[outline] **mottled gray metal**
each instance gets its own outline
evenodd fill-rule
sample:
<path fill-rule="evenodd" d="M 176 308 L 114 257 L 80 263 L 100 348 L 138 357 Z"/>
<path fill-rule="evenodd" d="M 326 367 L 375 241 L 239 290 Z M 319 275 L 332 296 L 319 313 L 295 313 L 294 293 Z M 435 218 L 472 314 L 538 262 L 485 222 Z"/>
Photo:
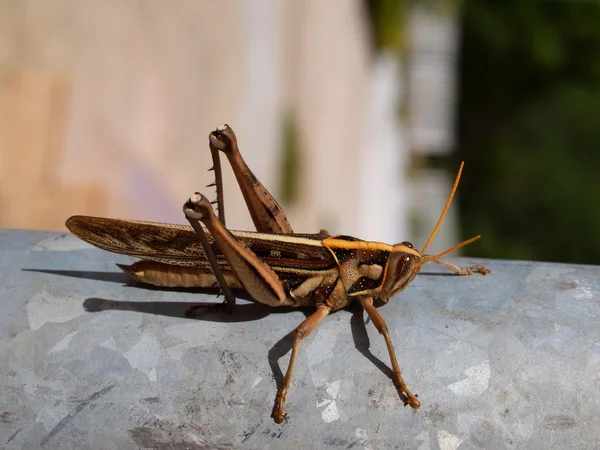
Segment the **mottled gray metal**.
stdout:
<path fill-rule="evenodd" d="M 305 317 L 306 311 L 277 310 L 242 301 L 234 315 L 212 313 L 186 319 L 184 312 L 192 304 L 215 300 L 207 294 L 151 289 L 129 285 L 114 262 L 128 262 L 128 258 L 96 250 L 67 234 L 0 229 L 0 448 L 169 448 L 417 448 L 422 449 L 491 448 L 597 448 L 600 442 L 600 267 L 485 260 L 493 275 L 465 277 L 450 276 L 434 265 L 425 268 L 408 289 L 379 309 L 388 322 L 406 382 L 420 397 L 422 409 L 415 411 L 403 406 L 390 379 L 389 361 L 383 340 L 359 309 L 334 313 L 303 344 L 287 405 L 288 420 L 277 426 L 270 417 L 277 383 L 288 362 L 291 332 Z M 473 259 L 458 259 L 461 265 L 481 262 Z"/>

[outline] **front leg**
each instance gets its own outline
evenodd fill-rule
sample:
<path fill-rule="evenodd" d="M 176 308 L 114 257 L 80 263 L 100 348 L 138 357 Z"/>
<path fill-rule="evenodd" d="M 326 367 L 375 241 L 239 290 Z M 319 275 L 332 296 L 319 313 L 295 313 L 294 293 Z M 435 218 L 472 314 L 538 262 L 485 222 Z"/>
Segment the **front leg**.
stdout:
<path fill-rule="evenodd" d="M 323 320 L 331 311 L 331 308 L 321 303 L 314 313 L 305 319 L 296 329 L 290 359 L 283 383 L 277 393 L 273 410 L 271 416 L 277 424 L 281 424 L 287 415 L 284 411 L 284 405 L 293 374 L 299 348 L 301 341 L 307 337 Z"/>
<path fill-rule="evenodd" d="M 379 332 L 384 337 L 389 354 L 392 366 L 394 383 L 405 398 L 404 401 L 405 405 L 409 404 L 412 408 L 417 409 L 420 407 L 420 403 L 416 395 L 412 394 L 406 385 L 401 375 L 394 348 L 389 334 L 387 325 L 383 318 L 373 304 L 373 299 L 370 297 L 364 297 L 360 299 L 362 305 L 372 322 Z"/>
<path fill-rule="evenodd" d="M 485 275 L 491 273 L 491 271 L 483 266 L 479 265 L 475 265 L 467 268 L 462 268 L 458 266 L 439 259 L 435 258 L 431 261 L 441 266 L 450 270 L 458 275 L 471 275 L 475 272 Z"/>
<path fill-rule="evenodd" d="M 284 233 L 294 233 L 283 210 L 269 192 L 255 176 L 245 162 L 240 153 L 235 134 L 228 125 L 222 125 L 209 134 L 209 142 L 215 170 L 215 182 L 217 190 L 217 200 L 219 207 L 219 217 L 224 224 L 224 201 L 221 171 L 218 153 L 223 152 L 227 157 L 234 173 L 255 226 L 258 232 L 279 234 Z"/>
<path fill-rule="evenodd" d="M 215 254 L 208 240 L 205 232 L 199 221 L 200 218 L 188 209 L 189 200 L 183 207 L 184 214 L 195 232 L 197 237 L 205 251 L 208 260 L 219 285 L 225 297 L 225 302 L 228 308 L 229 314 L 234 311 L 236 303 L 236 299 L 219 265 Z M 185 314 L 191 316 L 198 309 L 206 309 L 204 305 L 199 305 L 189 309 Z M 209 202 L 209 207 L 212 212 L 212 208 Z"/>
<path fill-rule="evenodd" d="M 278 276 L 267 264 L 262 261 L 247 247 L 233 236 L 231 232 L 220 222 L 207 198 L 197 192 L 185 203 L 183 209 L 187 219 L 192 225 L 203 246 L 210 248 L 204 234 L 204 230 L 199 222 L 203 223 L 211 234 L 216 244 L 243 287 L 256 301 L 272 306 L 280 306 L 285 303 L 287 296 L 283 285 Z M 227 292 L 228 286 L 223 277 L 218 275 L 221 271 L 216 262 L 216 258 L 210 263 L 223 291 Z"/>

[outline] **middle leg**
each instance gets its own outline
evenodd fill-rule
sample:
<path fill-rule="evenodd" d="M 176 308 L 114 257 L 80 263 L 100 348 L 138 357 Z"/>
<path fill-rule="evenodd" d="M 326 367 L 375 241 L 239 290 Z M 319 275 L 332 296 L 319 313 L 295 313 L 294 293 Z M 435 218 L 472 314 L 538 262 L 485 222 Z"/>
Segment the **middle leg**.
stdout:
<path fill-rule="evenodd" d="M 276 273 L 265 263 L 258 258 L 255 253 L 241 242 L 220 222 L 207 198 L 197 192 L 185 204 L 183 208 L 186 217 L 193 227 L 207 254 L 213 253 L 211 248 L 206 239 L 205 232 L 200 222 L 204 224 L 212 236 L 216 245 L 224 256 L 239 282 L 250 295 L 257 301 L 272 306 L 281 306 L 287 298 L 283 284 Z M 217 278 L 223 291 L 227 293 L 228 286 L 220 269 L 214 257 L 214 263 L 209 257 L 213 272 Z"/>
<path fill-rule="evenodd" d="M 287 414 L 284 411 L 284 405 L 291 381 L 294 369 L 300 342 L 310 334 L 332 310 L 326 305 L 322 304 L 317 306 L 317 310 L 313 314 L 308 317 L 297 327 L 296 331 L 289 363 L 284 379 L 283 383 L 277 393 L 272 415 L 275 422 L 279 424 L 283 422 Z"/>

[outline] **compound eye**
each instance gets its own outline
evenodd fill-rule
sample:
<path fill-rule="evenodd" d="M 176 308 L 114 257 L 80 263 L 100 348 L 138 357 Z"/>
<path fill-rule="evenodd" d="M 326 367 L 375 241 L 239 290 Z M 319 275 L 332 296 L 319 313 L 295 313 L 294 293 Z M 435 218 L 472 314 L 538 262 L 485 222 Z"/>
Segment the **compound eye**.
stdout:
<path fill-rule="evenodd" d="M 400 244 L 403 245 L 411 249 L 415 248 L 414 247 L 412 243 L 408 241 L 405 241 Z"/>

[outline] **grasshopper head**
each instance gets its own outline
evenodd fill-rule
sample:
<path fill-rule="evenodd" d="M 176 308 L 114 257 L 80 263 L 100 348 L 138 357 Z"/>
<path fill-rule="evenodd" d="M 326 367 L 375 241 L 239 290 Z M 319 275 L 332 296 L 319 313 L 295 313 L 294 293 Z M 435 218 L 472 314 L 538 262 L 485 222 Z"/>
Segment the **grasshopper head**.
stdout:
<path fill-rule="evenodd" d="M 426 263 L 439 258 L 480 238 L 480 235 L 460 243 L 436 255 L 425 255 L 424 253 L 432 241 L 440 226 L 451 203 L 453 197 L 456 191 L 464 163 L 461 163 L 460 167 L 450 194 L 443 210 L 434 228 L 422 250 L 420 252 L 415 249 L 411 243 L 407 241 L 394 245 L 387 266 L 380 296 L 381 300 L 385 301 L 408 286 L 420 270 L 422 266 Z"/>
<path fill-rule="evenodd" d="M 385 301 L 408 286 L 419 272 L 424 264 L 433 260 L 441 257 L 480 238 L 480 236 L 475 236 L 435 255 L 426 255 L 414 249 L 411 243 L 407 241 L 397 244 L 393 246 L 392 254 L 389 259 L 380 298 Z"/>
<path fill-rule="evenodd" d="M 406 241 L 401 243 L 394 245 L 386 269 L 385 280 L 382 287 L 381 298 L 386 300 L 402 290 L 412 281 L 419 271 L 422 264 L 421 262 L 423 258 L 421 254 L 416 250 L 410 242 Z"/>

